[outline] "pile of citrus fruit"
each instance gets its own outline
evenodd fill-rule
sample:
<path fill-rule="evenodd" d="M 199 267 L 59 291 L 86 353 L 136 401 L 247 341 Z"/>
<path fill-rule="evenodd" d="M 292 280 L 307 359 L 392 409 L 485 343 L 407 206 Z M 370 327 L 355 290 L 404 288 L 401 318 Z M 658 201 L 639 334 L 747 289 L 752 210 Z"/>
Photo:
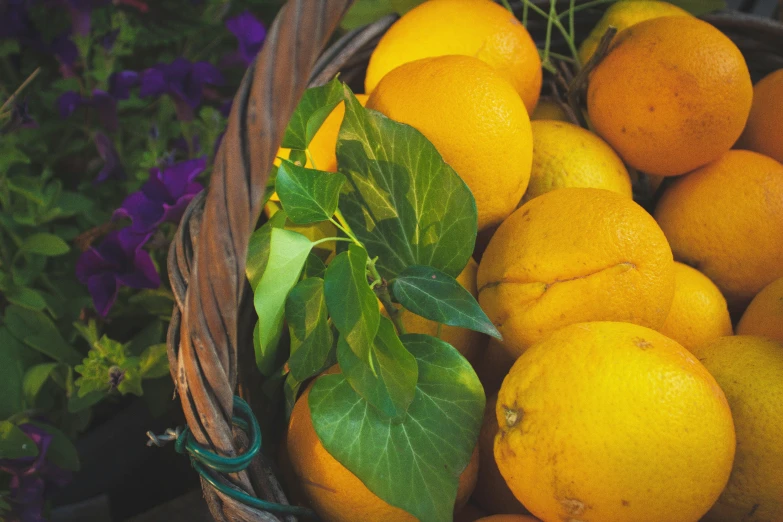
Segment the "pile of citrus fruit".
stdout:
<path fill-rule="evenodd" d="M 663 1 L 623 1 L 613 4 L 579 51 L 586 63 L 609 25 L 620 29 L 605 55 L 590 73 L 586 90 L 585 127 L 566 120 L 568 111 L 540 99 L 543 66 L 532 38 L 513 14 L 491 0 L 429 0 L 402 16 L 381 39 L 370 60 L 366 78 L 366 106 L 422 132 L 471 189 L 477 204 L 481 247 L 459 278 L 503 335 L 502 343 L 455 327 L 439 333 L 461 351 L 474 366 L 486 389 L 487 409 L 476 452 L 461 477 L 454 520 L 581 522 L 783 521 L 783 227 L 783 70 L 774 71 L 753 85 L 745 59 L 735 44 L 715 27 Z M 300 496 L 327 521 L 407 521 L 415 518 L 379 499 L 323 449 L 314 431 L 305 394 L 298 401 L 290 421 L 284 461 Z M 311 145 L 313 161 L 326 170 L 336 170 L 335 144 L 344 106 L 333 111 Z M 434 324 L 405 312 L 408 330 L 435 334 Z M 658 188 L 654 207 L 649 211 L 633 200 L 635 192 Z"/>

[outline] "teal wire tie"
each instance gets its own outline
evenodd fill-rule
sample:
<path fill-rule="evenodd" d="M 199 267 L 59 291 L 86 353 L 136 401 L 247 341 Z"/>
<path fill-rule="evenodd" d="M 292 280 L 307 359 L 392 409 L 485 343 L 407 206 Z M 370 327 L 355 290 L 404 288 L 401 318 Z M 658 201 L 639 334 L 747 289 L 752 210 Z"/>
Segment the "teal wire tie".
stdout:
<path fill-rule="evenodd" d="M 194 468 L 210 485 L 225 495 L 241 503 L 257 509 L 273 513 L 317 519 L 316 513 L 307 508 L 270 502 L 256 498 L 235 487 L 222 482 L 215 477 L 214 472 L 223 473 L 235 473 L 245 470 L 260 450 L 262 440 L 260 426 L 249 405 L 241 397 L 235 396 L 233 404 L 236 415 L 232 417 L 233 424 L 244 432 L 250 440 L 248 449 L 243 454 L 232 457 L 221 456 L 198 443 L 192 435 L 188 427 L 167 430 L 164 435 L 156 435 L 151 432 L 146 433 L 149 438 L 148 445 L 163 446 L 166 442 L 175 441 L 175 450 L 179 453 L 188 455 Z"/>

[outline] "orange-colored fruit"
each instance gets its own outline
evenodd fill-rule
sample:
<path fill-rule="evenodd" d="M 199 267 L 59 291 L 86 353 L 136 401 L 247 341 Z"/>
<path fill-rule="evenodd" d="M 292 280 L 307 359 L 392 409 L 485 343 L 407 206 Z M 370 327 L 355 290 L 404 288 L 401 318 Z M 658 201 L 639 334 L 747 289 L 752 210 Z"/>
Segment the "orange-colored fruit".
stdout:
<path fill-rule="evenodd" d="M 385 75 L 399 66 L 419 59 L 447 55 L 464 55 L 478 58 L 492 67 L 514 87 L 530 113 L 535 107 L 541 90 L 542 78 L 541 61 L 535 44 L 527 30 L 515 16 L 501 6 L 489 0 L 430 0 L 409 11 L 388 30 L 379 42 L 370 59 L 365 80 L 365 91 L 370 95 Z"/>
<path fill-rule="evenodd" d="M 472 498 L 477 504 L 489 513 L 526 514 L 530 512 L 520 503 L 509 488 L 499 469 L 495 460 L 494 449 L 495 439 L 499 430 L 496 414 L 497 393 L 487 399 L 484 417 L 479 437 L 479 468 L 477 482 Z"/>
<path fill-rule="evenodd" d="M 475 522 L 540 522 L 539 520 L 533 517 L 524 515 L 502 514 L 504 515 L 494 515 L 487 517 L 479 519 Z"/>
<path fill-rule="evenodd" d="M 379 111 L 394 120 L 413 126 L 431 141 L 443 158 L 463 179 L 474 195 L 478 210 L 478 227 L 482 229 L 498 224 L 514 210 L 528 185 L 532 160 L 532 136 L 528 114 L 520 98 L 511 86 L 492 67 L 473 57 L 452 55 L 424 59 L 404 64 L 387 74 L 372 93 L 366 107 Z M 502 158 L 497 154 L 502 151 Z"/>
<path fill-rule="evenodd" d="M 662 196 L 655 211 L 655 216 L 666 235 L 676 259 L 695 267 L 716 284 L 726 298 L 731 309 L 744 307 L 763 287 L 783 275 L 783 165 L 770 158 L 751 151 L 731 150 L 718 160 L 674 181 Z"/>
<path fill-rule="evenodd" d="M 310 505 L 325 522 L 381 521 L 390 522 L 416 522 L 415 517 L 399 508 L 390 505 L 371 492 L 356 476 L 343 466 L 326 451 L 317 436 L 312 423 L 308 399 L 311 384 L 298 400 L 291 415 L 287 433 L 286 444 L 292 468 Z M 478 447 L 476 447 L 470 462 L 460 476 L 455 509 L 461 508 L 467 501 L 474 487 L 478 470 Z"/>
<path fill-rule="evenodd" d="M 720 337 L 733 334 L 731 320 L 726 301 L 717 286 L 698 270 L 675 261 L 675 290 L 673 303 L 665 322 L 658 331 L 676 341 L 689 350 Z"/>
<path fill-rule="evenodd" d="M 626 522 L 695 522 L 710 509 L 727 483 L 735 451 L 735 431 L 729 406 L 718 384 L 696 358 L 676 342 L 651 329 L 628 323 L 601 322 L 576 324 L 563 328 L 528 349 L 515 363 L 499 392 L 496 413 L 500 430 L 495 442 L 495 456 L 499 469 L 517 498 L 537 517 L 548 522 L 572 520 Z"/>
<path fill-rule="evenodd" d="M 766 338 L 750 336 L 734 336 L 721 338 L 699 348 L 695 354 L 725 392 L 734 420 L 736 432 L 737 450 L 728 484 L 704 520 L 712 522 L 775 522 L 783 520 L 783 448 L 780 438 L 783 427 L 783 344 Z"/>
<path fill-rule="evenodd" d="M 580 46 L 579 55 L 581 63 L 585 65 L 595 51 L 606 30 L 611 26 L 616 27 L 618 33 L 631 26 L 646 20 L 667 16 L 691 16 L 688 12 L 676 6 L 666 2 L 653 0 L 620 0 L 609 7 L 601 19 Z"/>
<path fill-rule="evenodd" d="M 752 150 L 767 155 L 783 164 L 783 69 L 779 69 L 766 76 L 754 86 L 752 107 L 745 129 L 737 144 L 737 148 Z"/>
<path fill-rule="evenodd" d="M 733 145 L 742 132 L 749 114 L 753 93 L 749 72 L 742 54 L 733 42 L 716 28 L 694 17 L 668 16 L 649 20 L 633 25 L 618 35 L 609 53 L 593 72 L 589 82 L 587 99 L 589 116 L 596 130 L 619 154 L 629 165 L 646 173 L 669 176 L 683 174 L 717 159 Z"/>
<path fill-rule="evenodd" d="M 783 343 L 783 277 L 767 285 L 754 297 L 742 316 L 737 326 L 737 334 L 767 337 Z"/>
<path fill-rule="evenodd" d="M 570 120 L 566 112 L 560 104 L 549 99 L 540 99 L 535 109 L 530 116 L 531 121 L 540 120 L 552 120 L 570 122 Z"/>
<path fill-rule="evenodd" d="M 528 187 L 522 199 L 523 203 L 549 191 L 567 187 L 599 188 L 613 191 L 631 198 L 632 194 L 631 180 L 623 162 L 607 143 L 593 133 L 579 126 L 567 122 L 546 120 L 531 122 L 533 137 L 533 162 Z"/>
<path fill-rule="evenodd" d="M 674 266 L 671 251 L 662 231 L 646 211 L 626 196 L 600 189 L 582 188 L 564 188 L 544 194 L 524 204 L 499 227 L 483 256 L 478 271 L 479 303 L 503 335 L 503 346 L 513 354 L 520 354 L 530 345 L 564 326 L 582 321 L 605 320 L 627 321 L 655 328 L 662 325 L 670 309 L 674 293 Z"/>

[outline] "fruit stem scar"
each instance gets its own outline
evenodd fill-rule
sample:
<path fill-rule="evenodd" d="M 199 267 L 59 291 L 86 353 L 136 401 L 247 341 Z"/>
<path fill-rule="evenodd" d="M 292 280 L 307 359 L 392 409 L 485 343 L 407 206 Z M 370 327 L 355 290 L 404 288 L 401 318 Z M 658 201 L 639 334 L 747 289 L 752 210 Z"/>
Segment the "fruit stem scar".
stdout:
<path fill-rule="evenodd" d="M 508 428 L 512 428 L 516 426 L 521 420 L 523 416 L 523 412 L 518 409 L 509 408 L 504 405 L 504 413 L 506 424 Z"/>

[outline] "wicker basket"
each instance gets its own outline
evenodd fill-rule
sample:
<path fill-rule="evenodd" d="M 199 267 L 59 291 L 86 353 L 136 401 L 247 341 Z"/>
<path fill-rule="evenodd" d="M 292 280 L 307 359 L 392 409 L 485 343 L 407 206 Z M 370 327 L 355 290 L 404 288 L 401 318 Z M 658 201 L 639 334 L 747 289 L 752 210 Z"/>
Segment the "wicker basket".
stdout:
<path fill-rule="evenodd" d="M 255 320 L 251 289 L 245 275 L 245 261 L 249 236 L 257 226 L 266 179 L 288 121 L 304 89 L 325 83 L 339 71 L 344 82 L 361 85 L 368 57 L 380 37 L 396 18 L 391 16 L 341 37 L 324 52 L 325 45 L 353 0 L 290 0 L 281 10 L 268 35 L 265 46 L 245 76 L 236 95 L 224 139 L 217 154 L 208 194 L 195 198 L 186 211 L 169 255 L 169 273 L 176 301 L 168 334 L 168 349 L 171 371 L 191 433 L 197 442 L 223 456 L 242 455 L 248 443 L 246 436 L 231 425 L 235 392 L 247 399 L 260 419 L 265 406 L 258 396 L 260 375 L 255 370 L 252 335 Z M 704 17 L 735 40 L 747 58 L 754 81 L 775 69 L 783 68 L 783 24 L 737 12 L 725 12 Z M 286 497 L 272 470 L 271 460 L 260 452 L 245 471 L 221 475 L 218 479 L 258 498 L 286 505 Z M 215 521 L 257 521 L 296 520 L 293 516 L 276 515 L 242 504 L 202 481 L 205 496 Z M 580 12 L 578 32 L 584 36 L 601 12 L 587 10 Z M 530 33 L 540 41 L 545 29 L 543 20 L 531 20 Z"/>

